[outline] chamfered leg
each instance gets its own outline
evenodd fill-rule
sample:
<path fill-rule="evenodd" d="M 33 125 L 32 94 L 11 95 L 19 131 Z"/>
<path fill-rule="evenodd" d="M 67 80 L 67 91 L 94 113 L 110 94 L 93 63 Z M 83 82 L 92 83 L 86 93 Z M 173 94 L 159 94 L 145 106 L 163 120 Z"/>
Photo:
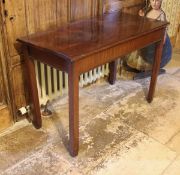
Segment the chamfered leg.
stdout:
<path fill-rule="evenodd" d="M 78 155 L 79 145 L 79 76 L 76 70 L 76 68 L 74 64 L 71 64 L 68 74 L 68 78 L 69 94 L 69 149 L 71 156 L 75 157 L 76 156 Z"/>
<path fill-rule="evenodd" d="M 162 54 L 163 44 L 163 38 L 161 41 L 156 44 L 156 48 L 154 61 L 152 71 L 151 81 L 150 83 L 149 90 L 147 98 L 147 100 L 150 104 L 152 102 L 155 91 L 156 84 L 157 80 L 157 77 L 159 73 L 160 66 Z"/>
<path fill-rule="evenodd" d="M 110 84 L 113 85 L 114 84 L 116 80 L 117 66 L 117 60 L 110 62 L 109 65 L 110 72 L 109 75 L 109 79 L 108 79 Z"/>
<path fill-rule="evenodd" d="M 27 82 L 29 93 L 29 98 L 30 108 L 32 115 L 32 122 L 35 128 L 38 129 L 42 127 L 42 122 L 40 108 L 38 92 L 36 79 L 35 68 L 34 62 L 33 58 L 29 56 L 28 49 L 29 48 L 24 46 L 23 48 L 23 52 L 25 57 L 25 62 L 27 74 Z"/>

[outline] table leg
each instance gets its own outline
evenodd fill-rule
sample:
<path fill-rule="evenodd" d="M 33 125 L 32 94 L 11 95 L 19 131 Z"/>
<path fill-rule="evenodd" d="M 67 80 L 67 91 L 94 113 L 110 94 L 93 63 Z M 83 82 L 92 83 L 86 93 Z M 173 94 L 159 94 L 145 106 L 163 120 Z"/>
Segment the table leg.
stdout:
<path fill-rule="evenodd" d="M 79 76 L 74 65 L 73 64 L 70 68 L 68 75 L 69 97 L 69 147 L 70 155 L 74 157 L 78 155 L 79 145 Z"/>
<path fill-rule="evenodd" d="M 109 78 L 109 83 L 113 85 L 114 84 L 116 80 L 117 68 L 117 60 L 110 62 L 109 65 L 109 71 L 110 69 Z"/>
<path fill-rule="evenodd" d="M 150 104 L 152 102 L 155 90 L 156 83 L 157 81 L 157 77 L 159 72 L 161 60 L 162 54 L 163 44 L 163 40 L 160 41 L 162 42 L 158 42 L 156 46 L 156 50 L 155 55 L 153 66 L 151 80 L 148 94 L 147 99 L 147 100 Z"/>
<path fill-rule="evenodd" d="M 25 58 L 25 62 L 27 73 L 27 83 L 29 88 L 30 96 L 29 94 L 30 102 L 30 108 L 32 115 L 32 122 L 35 128 L 38 129 L 42 127 L 42 122 L 40 108 L 38 95 L 38 91 L 37 87 L 36 78 L 35 69 L 34 60 L 29 56 L 28 49 L 29 48 L 25 47 L 24 46 L 23 51 Z"/>

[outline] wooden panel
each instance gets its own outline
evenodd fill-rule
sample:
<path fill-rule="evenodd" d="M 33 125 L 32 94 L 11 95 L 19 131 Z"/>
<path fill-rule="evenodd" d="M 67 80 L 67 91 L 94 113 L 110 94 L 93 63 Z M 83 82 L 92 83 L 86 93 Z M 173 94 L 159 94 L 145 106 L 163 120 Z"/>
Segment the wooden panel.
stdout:
<path fill-rule="evenodd" d="M 108 12 L 122 10 L 129 13 L 137 13 L 138 9 L 139 10 L 143 3 L 143 0 L 123 0 L 125 1 L 119 0 L 105 0 L 104 3 L 103 10 L 105 13 Z"/>
<path fill-rule="evenodd" d="M 25 89 L 25 79 L 24 75 L 25 77 L 24 70 L 24 64 L 20 64 L 15 66 L 14 66 L 11 71 L 11 76 L 13 95 L 13 99 L 14 109 L 15 107 L 14 112 L 16 112 L 20 107 L 25 106 L 26 106 L 25 91 L 26 87 Z M 18 55 L 17 57 L 19 57 Z"/>
<path fill-rule="evenodd" d="M 144 0 L 124 0 L 123 3 L 123 7 L 131 7 L 141 4 L 143 4 Z"/>
<path fill-rule="evenodd" d="M 108 12 L 114 11 L 121 10 L 123 6 L 122 7 L 123 1 L 119 0 L 105 0 L 103 8 L 103 10 L 105 13 Z"/>
<path fill-rule="evenodd" d="M 15 41 L 18 37 L 27 35 L 36 32 L 50 28 L 56 26 L 57 11 L 56 0 L 30 0 L 26 1 L 22 0 L 14 1 L 10 0 L 6 0 L 5 3 L 5 7 L 8 11 L 8 17 L 6 17 L 6 25 L 8 44 L 9 49 L 11 58 L 9 62 L 10 70 L 10 77 L 9 75 L 11 86 L 11 92 L 13 99 L 12 98 L 13 104 L 13 112 L 16 117 L 17 113 L 17 111 L 20 107 L 24 106 L 28 103 L 26 98 L 25 100 L 25 89 L 26 84 L 24 78 L 24 64 L 22 58 L 19 54 L 21 53 L 20 49 L 18 54 L 14 48 L 14 44 L 17 41 Z M 12 15 L 15 19 L 9 20 Z M 12 29 L 13 26 L 13 31 Z"/>
<path fill-rule="evenodd" d="M 17 49 L 20 53 L 20 48 L 19 43 L 16 42 L 17 37 L 23 36 L 27 35 L 26 27 L 25 10 L 25 5 L 23 0 L 15 0 L 17 1 L 11 0 L 6 0 L 4 6 L 4 10 L 7 10 L 6 23 L 6 27 L 8 43 L 9 51 L 10 55 L 13 56 L 18 54 Z"/>
<path fill-rule="evenodd" d="M 4 94 L 5 94 L 4 84 L 3 77 L 2 63 L 2 59 L 1 52 L 0 50 L 0 105 L 3 104 L 4 104 L 5 98 Z M 3 43 L 0 43 L 0 49 L 2 49 L 1 44 Z"/>
<path fill-rule="evenodd" d="M 7 98 L 9 98 L 8 91 L 9 90 L 8 87 L 7 72 L 7 65 L 6 63 L 7 61 L 5 57 L 4 48 L 3 32 L 2 18 L 0 18 L 0 103 L 5 104 L 3 105 L 7 105 Z"/>
<path fill-rule="evenodd" d="M 0 105 L 3 104 L 4 104 L 5 98 L 5 92 L 4 87 L 3 76 L 1 75 L 3 75 L 2 71 L 1 62 L 1 57 L 0 60 Z"/>
<path fill-rule="evenodd" d="M 11 126 L 13 123 L 11 119 L 11 115 L 7 107 L 8 106 L 0 106 L 0 115 L 1 113 L 0 118 L 0 132 L 1 132 L 5 129 Z"/>
<path fill-rule="evenodd" d="M 5 55 L 4 41 L 2 19 L 0 15 L 0 132 L 5 129 L 12 125 L 13 117 L 11 113 L 11 107 L 9 91 L 8 77 L 7 72 L 7 61 Z"/>
<path fill-rule="evenodd" d="M 68 21 L 70 17 L 70 0 L 57 0 L 57 26 L 60 26 L 68 22 Z"/>
<path fill-rule="evenodd" d="M 71 0 L 70 3 L 71 9 L 70 20 L 73 20 L 71 21 L 78 19 L 89 17 L 91 17 L 97 14 L 98 5 L 98 1 L 96 0 Z"/>
<path fill-rule="evenodd" d="M 26 18 L 27 22 L 28 34 L 31 34 L 40 31 L 55 27 L 56 25 L 56 13 L 57 7 L 56 0 L 30 0 L 26 1 Z"/>

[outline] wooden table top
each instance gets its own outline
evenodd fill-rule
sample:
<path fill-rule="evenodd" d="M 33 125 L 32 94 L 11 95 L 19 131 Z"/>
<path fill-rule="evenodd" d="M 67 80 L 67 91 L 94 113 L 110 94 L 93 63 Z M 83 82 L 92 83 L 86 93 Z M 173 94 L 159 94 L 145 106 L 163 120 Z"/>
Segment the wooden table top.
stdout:
<path fill-rule="evenodd" d="M 30 35 L 30 36 L 18 39 L 18 40 L 26 45 L 44 50 L 59 56 L 59 57 L 71 62 L 76 61 L 82 58 L 105 49 L 130 40 L 135 38 L 139 36 L 145 35 L 160 28 L 164 27 L 169 23 L 146 18 L 147 17 L 141 17 L 137 15 L 131 15 L 120 12 L 114 12 L 109 14 L 105 14 L 101 17 L 98 17 L 72 22 L 62 27 L 57 28 L 53 30 L 45 31 Z"/>

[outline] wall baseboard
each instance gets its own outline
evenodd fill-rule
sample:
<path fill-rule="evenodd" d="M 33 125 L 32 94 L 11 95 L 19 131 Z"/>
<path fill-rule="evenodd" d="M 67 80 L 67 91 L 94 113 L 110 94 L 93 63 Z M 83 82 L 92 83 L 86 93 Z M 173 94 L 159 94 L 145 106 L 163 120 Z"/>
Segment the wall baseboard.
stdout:
<path fill-rule="evenodd" d="M 1 113 L 0 118 L 0 132 L 1 132 L 6 129 L 13 125 L 12 118 L 8 109 L 7 106 L 1 106 L 0 111 L 0 115 Z"/>

